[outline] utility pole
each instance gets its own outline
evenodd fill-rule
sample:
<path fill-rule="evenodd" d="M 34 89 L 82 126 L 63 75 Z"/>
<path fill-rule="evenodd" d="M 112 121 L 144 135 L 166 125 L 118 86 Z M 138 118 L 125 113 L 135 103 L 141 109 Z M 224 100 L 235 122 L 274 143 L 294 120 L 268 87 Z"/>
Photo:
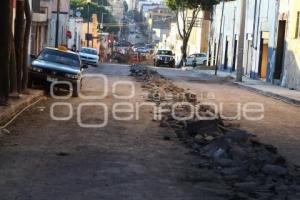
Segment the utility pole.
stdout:
<path fill-rule="evenodd" d="M 87 24 L 88 22 L 87 27 L 88 31 L 87 29 L 88 37 L 86 38 L 87 40 L 87 47 L 89 47 L 89 43 L 90 37 L 89 39 L 90 33 L 90 0 L 87 1 L 88 5 L 88 20 Z"/>
<path fill-rule="evenodd" d="M 55 47 L 58 48 L 58 44 L 59 30 L 59 25 L 60 11 L 60 0 L 57 0 L 57 13 L 56 28 L 55 43 Z"/>
<path fill-rule="evenodd" d="M 102 0 L 102 7 L 103 9 L 102 8 L 101 19 L 101 23 L 100 28 L 102 31 L 103 27 L 104 13 L 103 11 L 104 11 L 104 1 Z"/>
<path fill-rule="evenodd" d="M 238 51 L 237 68 L 236 81 L 238 82 L 242 82 L 243 72 L 243 64 L 244 48 L 245 26 L 245 22 L 246 16 L 245 18 L 246 9 L 246 5 L 245 1 L 247 0 L 241 0 L 240 3 L 241 3 L 240 8 L 241 12 L 240 21 L 240 29 L 239 36 Z"/>
<path fill-rule="evenodd" d="M 221 21 L 219 32 L 218 45 L 218 47 L 216 59 L 215 74 L 217 76 L 218 67 L 218 63 L 220 51 L 221 35 L 223 23 L 224 13 L 225 1 L 223 0 L 222 5 Z"/>

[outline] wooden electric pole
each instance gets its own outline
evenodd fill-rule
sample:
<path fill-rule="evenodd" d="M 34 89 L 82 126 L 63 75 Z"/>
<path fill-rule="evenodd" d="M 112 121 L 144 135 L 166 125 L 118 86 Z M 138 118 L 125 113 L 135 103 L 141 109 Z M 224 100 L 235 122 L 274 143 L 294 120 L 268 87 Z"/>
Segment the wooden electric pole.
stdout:
<path fill-rule="evenodd" d="M 56 24 L 56 28 L 55 43 L 55 47 L 58 48 L 59 38 L 59 25 L 60 11 L 60 0 L 57 0 L 57 15 Z"/>
<path fill-rule="evenodd" d="M 218 46 L 216 59 L 215 74 L 216 75 L 217 75 L 218 67 L 219 62 L 218 64 L 218 62 L 219 58 L 221 42 L 221 38 L 222 32 L 221 34 L 222 30 L 223 22 L 224 15 L 225 1 L 223 0 L 222 5 L 221 19 L 220 24 L 219 35 L 218 42 Z"/>
<path fill-rule="evenodd" d="M 240 3 L 240 8 L 241 12 L 240 19 L 240 28 L 239 37 L 238 50 L 237 67 L 236 81 L 238 82 L 242 82 L 243 72 L 243 64 L 244 48 L 245 30 L 245 22 L 246 16 L 245 18 L 246 9 L 246 5 L 245 1 L 247 0 L 241 0 Z"/>

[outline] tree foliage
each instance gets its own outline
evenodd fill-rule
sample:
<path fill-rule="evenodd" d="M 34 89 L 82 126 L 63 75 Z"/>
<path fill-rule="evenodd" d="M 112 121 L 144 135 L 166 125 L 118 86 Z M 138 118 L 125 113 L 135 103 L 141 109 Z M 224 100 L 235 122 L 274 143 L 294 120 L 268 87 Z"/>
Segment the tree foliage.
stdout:
<path fill-rule="evenodd" d="M 104 14 L 103 17 L 103 22 L 104 26 L 103 27 L 104 31 L 113 33 L 117 33 L 119 31 L 119 27 L 117 27 L 117 23 L 115 19 L 112 15 L 105 7 L 106 6 L 110 5 L 108 1 L 106 0 L 92 0 L 92 2 L 88 5 L 87 1 L 85 0 L 71 0 L 71 9 L 75 11 L 78 10 L 81 12 L 82 16 L 83 19 L 87 21 L 92 15 L 93 14 L 97 14 L 98 21 L 101 22 L 102 20 L 102 13 Z M 88 10 L 90 11 L 90 16 L 88 11 Z"/>
<path fill-rule="evenodd" d="M 219 0 L 166 0 L 168 7 L 174 11 L 185 9 L 197 9 L 199 8 L 204 10 L 208 10 L 212 8 L 213 6 L 214 5 L 219 3 L 221 1 Z"/>
<path fill-rule="evenodd" d="M 128 3 L 125 1 L 123 1 L 124 9 L 125 13 L 127 13 L 129 9 Z"/>

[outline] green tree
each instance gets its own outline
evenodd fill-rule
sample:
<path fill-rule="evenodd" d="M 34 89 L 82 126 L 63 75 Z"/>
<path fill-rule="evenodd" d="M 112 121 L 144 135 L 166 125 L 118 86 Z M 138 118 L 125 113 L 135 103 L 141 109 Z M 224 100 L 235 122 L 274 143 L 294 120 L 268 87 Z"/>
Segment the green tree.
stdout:
<path fill-rule="evenodd" d="M 106 0 L 92 0 L 92 2 L 88 5 L 87 1 L 85 0 L 71 0 L 71 9 L 75 11 L 78 10 L 80 11 L 84 20 L 90 20 L 89 17 L 93 14 L 97 14 L 98 21 L 101 22 L 102 20 L 102 13 L 104 14 L 103 17 L 103 25 L 104 23 L 103 29 L 104 31 L 112 33 L 118 33 L 119 29 L 117 22 L 110 12 L 104 7 L 110 5 L 108 1 Z M 89 14 L 90 11 L 90 16 Z"/>
<path fill-rule="evenodd" d="M 123 1 L 124 9 L 125 13 L 127 13 L 129 9 L 129 7 L 127 1 Z"/>
<path fill-rule="evenodd" d="M 221 1 L 219 0 L 165 0 L 167 4 L 167 5 L 171 10 L 175 12 L 176 17 L 177 21 L 178 32 L 183 42 L 183 44 L 181 50 L 182 54 L 182 58 L 180 64 L 180 66 L 182 66 L 187 57 L 187 50 L 188 44 L 192 30 L 196 22 L 198 16 L 201 10 L 211 10 L 213 6 L 213 5 L 217 4 Z M 188 12 L 191 12 L 191 16 L 188 15 Z"/>

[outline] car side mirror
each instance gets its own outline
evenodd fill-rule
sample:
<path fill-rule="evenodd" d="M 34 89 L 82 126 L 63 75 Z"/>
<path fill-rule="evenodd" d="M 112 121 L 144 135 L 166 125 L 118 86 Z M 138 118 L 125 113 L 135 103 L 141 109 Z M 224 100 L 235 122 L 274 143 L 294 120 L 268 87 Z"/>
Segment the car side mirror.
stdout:
<path fill-rule="evenodd" d="M 37 56 L 33 54 L 32 55 L 31 53 L 30 58 L 33 60 L 37 59 Z"/>

